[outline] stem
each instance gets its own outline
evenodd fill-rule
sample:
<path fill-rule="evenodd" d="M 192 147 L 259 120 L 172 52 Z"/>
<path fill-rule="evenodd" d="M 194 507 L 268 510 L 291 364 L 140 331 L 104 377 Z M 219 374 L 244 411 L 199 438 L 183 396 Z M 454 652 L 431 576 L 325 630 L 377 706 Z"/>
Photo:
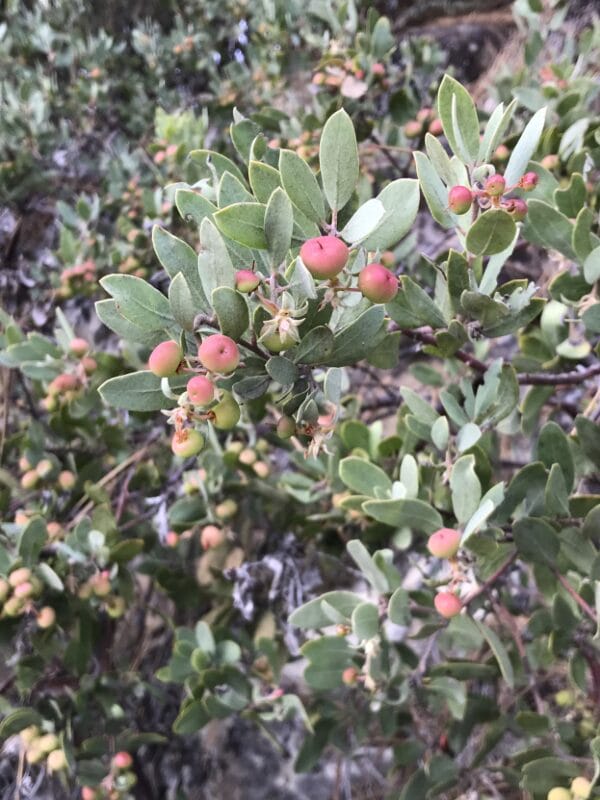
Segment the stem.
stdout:
<path fill-rule="evenodd" d="M 463 602 L 463 606 L 467 606 L 478 597 L 489 590 L 494 583 L 508 571 L 516 559 L 517 557 L 517 551 L 514 551 L 504 563 L 479 587 L 472 592 Z"/>
<path fill-rule="evenodd" d="M 596 624 L 597 620 L 595 611 L 591 607 L 570 584 L 567 580 L 558 570 L 554 570 L 554 574 L 561 584 L 590 619 Z"/>

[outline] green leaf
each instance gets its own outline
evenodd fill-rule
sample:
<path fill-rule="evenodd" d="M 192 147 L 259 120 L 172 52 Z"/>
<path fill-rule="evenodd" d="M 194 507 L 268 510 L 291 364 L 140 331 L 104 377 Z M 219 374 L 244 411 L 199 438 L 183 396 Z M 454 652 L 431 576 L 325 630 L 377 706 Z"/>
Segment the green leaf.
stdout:
<path fill-rule="evenodd" d="M 513 527 L 513 532 L 515 544 L 520 555 L 524 560 L 547 565 L 553 565 L 560 549 L 560 542 L 553 528 L 542 519 L 531 517 L 525 517 L 517 521 Z"/>
<path fill-rule="evenodd" d="M 427 503 L 417 499 L 391 499 L 389 500 L 371 500 L 364 502 L 362 507 L 365 513 L 382 523 L 398 528 L 405 527 L 428 534 L 433 533 L 444 525 L 440 513 Z"/>
<path fill-rule="evenodd" d="M 333 351 L 327 360 L 328 366 L 344 366 L 352 364 L 367 356 L 373 346 L 375 338 L 383 326 L 385 314 L 383 305 L 375 305 L 365 311 L 350 324 L 335 334 Z"/>
<path fill-rule="evenodd" d="M 375 229 L 362 244 L 368 250 L 385 250 L 395 245 L 409 232 L 417 215 L 420 197 L 418 180 L 413 179 L 398 179 L 388 184 L 379 194 L 376 199 L 383 204 L 386 212 Z"/>
<path fill-rule="evenodd" d="M 481 485 L 475 470 L 475 457 L 471 453 L 459 458 L 454 464 L 451 471 L 450 484 L 452 496 L 452 502 L 454 513 L 461 526 L 468 521 L 478 508 L 481 497 Z"/>
<path fill-rule="evenodd" d="M 281 385 L 285 386 L 293 384 L 298 376 L 298 370 L 293 361 L 283 356 L 274 355 L 267 361 L 265 366 L 268 373 L 271 377 L 275 381 Z"/>
<path fill-rule="evenodd" d="M 387 613 L 389 618 L 392 623 L 403 626 L 409 626 L 411 621 L 410 606 L 410 597 L 408 592 L 400 586 L 393 593 L 389 601 Z"/>
<path fill-rule="evenodd" d="M 502 103 L 495 109 L 487 123 L 481 142 L 478 155 L 478 163 L 487 163 L 500 143 L 509 125 L 517 103 L 516 99 L 509 104 L 505 111 Z"/>
<path fill-rule="evenodd" d="M 334 347 L 334 335 L 330 328 L 326 326 L 317 326 L 309 331 L 303 338 L 298 346 L 294 349 L 294 361 L 301 364 L 314 365 L 322 364 L 328 362 Z"/>
<path fill-rule="evenodd" d="M 203 291 L 197 268 L 198 258 L 197 254 L 188 244 L 174 236 L 156 224 L 152 231 L 152 240 L 154 249 L 161 264 L 171 279 L 182 273 L 191 292 L 194 303 L 198 306 L 196 313 L 200 310 L 208 310 L 208 303 Z"/>
<path fill-rule="evenodd" d="M 236 341 L 240 339 L 249 326 L 249 315 L 248 306 L 244 298 L 240 293 L 229 287 L 220 287 L 213 290 L 211 297 L 211 303 L 217 317 L 222 333 L 230 337 Z"/>
<path fill-rule="evenodd" d="M 264 217 L 264 230 L 269 249 L 274 265 L 278 265 L 285 260 L 286 255 L 291 245 L 294 222 L 292 204 L 288 196 L 281 188 L 277 188 L 269 198 Z"/>
<path fill-rule="evenodd" d="M 586 258 L 583 264 L 583 273 L 587 283 L 592 284 L 600 280 L 600 247 L 597 247 L 592 250 Z"/>
<path fill-rule="evenodd" d="M 511 186 L 517 183 L 525 171 L 538 146 L 544 128 L 546 113 L 546 108 L 542 108 L 536 112 L 524 129 L 517 143 L 514 147 L 511 154 L 506 168 L 504 174 L 507 186 Z"/>
<path fill-rule="evenodd" d="M 379 467 L 361 458 L 351 456 L 340 460 L 339 473 L 341 479 L 349 488 L 358 493 L 369 495 L 373 497 L 387 495 L 391 492 L 392 482 L 386 473 Z"/>
<path fill-rule="evenodd" d="M 128 562 L 144 550 L 144 540 L 140 538 L 130 538 L 122 541 L 113 546 L 110 550 L 110 561 L 118 564 Z"/>
<path fill-rule="evenodd" d="M 598 239 L 591 233 L 594 222 L 594 216 L 589 208 L 585 207 L 581 209 L 576 218 L 572 232 L 572 247 L 580 263 L 583 263 L 594 248 L 594 242 Z"/>
<path fill-rule="evenodd" d="M 379 199 L 370 199 L 359 207 L 346 224 L 340 233 L 340 235 L 344 240 L 352 245 L 357 245 L 371 235 L 377 228 L 386 214 L 386 209 Z"/>
<path fill-rule="evenodd" d="M 413 328 L 428 325 L 434 328 L 446 327 L 447 322 L 442 312 L 421 286 L 408 276 L 404 275 L 400 280 L 400 289 L 395 299 L 390 303 L 386 304 L 385 308 L 391 319 L 404 328 Z"/>
<path fill-rule="evenodd" d="M 37 571 L 49 588 L 60 593 L 64 591 L 64 584 L 54 569 L 44 562 L 42 562 L 37 565 Z"/>
<path fill-rule="evenodd" d="M 357 565 L 365 577 L 376 591 L 380 593 L 386 593 L 389 588 L 387 579 L 374 563 L 372 558 L 365 546 L 359 540 L 355 539 L 347 542 L 346 549 Z"/>
<path fill-rule="evenodd" d="M 504 251 L 512 244 L 516 234 L 516 226 L 514 221 L 508 213 L 499 209 L 493 209 L 483 213 L 469 229 L 466 239 L 466 246 L 468 251 L 477 255 L 490 255 Z"/>
<path fill-rule="evenodd" d="M 265 205 L 258 203 L 236 203 L 220 210 L 214 214 L 214 221 L 220 232 L 232 240 L 249 248 L 262 249 L 267 249 L 268 245 L 264 230 L 265 224 Z"/>
<path fill-rule="evenodd" d="M 212 216 L 217 210 L 217 207 L 200 193 L 199 191 L 181 188 L 176 191 L 175 196 L 175 203 L 178 210 L 183 219 L 188 222 L 192 222 L 199 226 L 204 218 Z"/>
<path fill-rule="evenodd" d="M 118 307 L 116 301 L 112 299 L 105 299 L 95 303 L 96 314 L 104 325 L 114 332 L 125 341 L 143 344 L 149 347 L 153 347 L 165 339 L 165 334 L 163 329 L 151 332 L 147 331 L 125 319 L 117 310 Z"/>
<path fill-rule="evenodd" d="M 407 386 L 401 385 L 400 392 L 404 401 L 414 416 L 421 422 L 429 426 L 433 425 L 437 420 L 439 415 L 435 409 L 426 401 L 415 392 Z"/>
<path fill-rule="evenodd" d="M 19 708 L 6 715 L 0 724 L 0 738 L 4 741 L 8 738 L 31 726 L 41 726 L 43 720 L 39 713 L 34 709 L 30 708 Z"/>
<path fill-rule="evenodd" d="M 379 617 L 377 608 L 373 603 L 363 602 L 355 608 L 352 613 L 351 622 L 354 635 L 360 640 L 368 640 L 374 638 L 379 632 Z"/>
<path fill-rule="evenodd" d="M 256 136 L 260 134 L 260 130 L 257 124 L 251 120 L 246 118 L 242 118 L 230 126 L 230 134 L 232 142 L 237 152 L 244 162 L 248 162 L 250 158 L 251 149 Z M 234 111 L 234 120 L 236 117 L 236 111 Z"/>
<path fill-rule="evenodd" d="M 28 523 L 20 534 L 18 541 L 18 553 L 25 566 L 29 567 L 34 566 L 37 562 L 39 554 L 46 542 L 47 535 L 45 521 L 40 517 L 36 517 Z"/>
<path fill-rule="evenodd" d="M 173 732 L 179 735 L 191 734 L 201 729 L 209 722 L 211 718 L 201 701 L 195 700 L 184 706 L 173 723 Z"/>
<path fill-rule="evenodd" d="M 581 318 L 587 332 L 591 334 L 596 334 L 600 333 L 600 303 L 595 303 L 592 305 L 587 307 Z"/>
<path fill-rule="evenodd" d="M 320 143 L 319 160 L 324 193 L 331 210 L 338 211 L 345 207 L 353 193 L 359 176 L 359 163 L 357 143 L 354 129 L 351 119 L 344 110 L 340 109 L 328 119 L 323 129 Z"/>
<path fill-rule="evenodd" d="M 197 265 L 198 272 L 206 297 L 210 298 L 215 288 L 225 286 L 235 289 L 235 278 L 236 272 L 224 241 L 211 219 L 205 218 L 200 227 L 200 234 L 201 248 L 198 256 Z"/>
<path fill-rule="evenodd" d="M 438 175 L 427 156 L 419 152 L 414 152 L 414 157 L 417 174 L 422 191 L 432 216 L 437 222 L 445 228 L 455 227 L 458 223 L 458 217 L 448 210 L 448 192 L 441 179 Z"/>
<path fill-rule="evenodd" d="M 161 390 L 161 379 L 149 371 L 139 371 L 109 379 L 102 384 L 98 390 L 102 398 L 107 404 L 132 411 L 155 411 L 170 408 L 175 405 L 175 401 L 166 397 Z M 182 391 L 189 376 L 182 375 L 169 381 L 173 387 Z"/>
<path fill-rule="evenodd" d="M 474 624 L 487 642 L 495 657 L 503 677 L 509 688 L 514 688 L 514 671 L 506 649 L 496 633 L 487 625 L 473 618 L 472 620 Z"/>
<path fill-rule="evenodd" d="M 554 200 L 559 210 L 569 218 L 576 218 L 580 211 L 585 205 L 587 192 L 585 182 L 581 174 L 575 173 L 571 175 L 569 185 L 563 188 L 555 190 L 554 195 Z"/>
<path fill-rule="evenodd" d="M 332 624 L 331 619 L 322 609 L 323 600 L 338 611 L 343 617 L 349 621 L 353 611 L 363 600 L 362 596 L 346 591 L 333 591 L 324 594 L 302 605 L 291 614 L 288 620 L 289 624 L 304 629 L 316 629 L 326 627 Z"/>
<path fill-rule="evenodd" d="M 282 149 L 279 156 L 279 168 L 282 184 L 292 203 L 311 221 L 319 223 L 325 219 L 325 208 L 321 191 L 316 178 L 307 163 L 293 151 Z"/>
<path fill-rule="evenodd" d="M 454 153 L 460 156 L 466 163 L 475 162 L 479 151 L 479 122 L 475 105 L 468 92 L 458 81 L 445 74 L 439 89 L 437 99 L 438 113 L 447 139 Z M 452 110 L 453 100 L 455 105 L 455 114 L 453 119 Z"/>
<path fill-rule="evenodd" d="M 189 156 L 191 161 L 205 168 L 204 175 L 209 176 L 216 175 L 218 181 L 226 170 L 239 179 L 245 185 L 245 179 L 241 171 L 232 160 L 225 156 L 213 151 L 202 149 L 190 151 Z"/>
<path fill-rule="evenodd" d="M 575 420 L 575 424 L 579 443 L 584 453 L 596 466 L 600 468 L 600 426 L 582 415 L 578 415 Z"/>
<path fill-rule="evenodd" d="M 547 468 L 551 468 L 553 464 L 557 463 L 561 467 L 565 480 L 568 492 L 573 488 L 575 470 L 573 458 L 570 447 L 568 438 L 562 429 L 557 423 L 550 421 L 543 426 L 537 444 L 537 457 Z"/>
<path fill-rule="evenodd" d="M 548 515 L 556 517 L 567 517 L 570 515 L 569 504 L 569 497 L 565 481 L 564 474 L 559 463 L 554 463 L 551 468 L 545 491 L 545 510 Z"/>
<path fill-rule="evenodd" d="M 173 317 L 178 324 L 185 330 L 192 332 L 194 328 L 194 322 L 197 312 L 197 307 L 193 299 L 192 294 L 183 273 L 179 271 L 172 281 L 169 287 L 169 303 Z"/>
<path fill-rule="evenodd" d="M 572 244 L 574 226 L 572 222 L 563 214 L 544 201 L 532 199 L 528 201 L 528 213 L 521 229 L 522 235 L 530 242 L 545 248 L 551 248 L 557 250 L 568 258 L 577 261 L 577 255 L 573 249 Z"/>
<path fill-rule="evenodd" d="M 274 190 L 281 186 L 281 179 L 279 171 L 270 165 L 257 161 L 250 161 L 249 166 L 249 181 L 256 199 L 261 203 L 267 203 Z"/>
<path fill-rule="evenodd" d="M 167 330 L 173 327 L 174 321 L 167 297 L 141 278 L 133 276 L 120 274 L 112 274 L 101 279 L 100 283 L 107 293 L 113 297 L 116 303 L 116 309 L 120 315 L 138 327 L 148 331 Z"/>
<path fill-rule="evenodd" d="M 224 208 L 230 205 L 238 203 L 250 203 L 254 202 L 254 197 L 245 187 L 243 183 L 237 178 L 227 171 L 222 175 L 217 188 L 217 192 L 218 204 L 220 208 Z"/>

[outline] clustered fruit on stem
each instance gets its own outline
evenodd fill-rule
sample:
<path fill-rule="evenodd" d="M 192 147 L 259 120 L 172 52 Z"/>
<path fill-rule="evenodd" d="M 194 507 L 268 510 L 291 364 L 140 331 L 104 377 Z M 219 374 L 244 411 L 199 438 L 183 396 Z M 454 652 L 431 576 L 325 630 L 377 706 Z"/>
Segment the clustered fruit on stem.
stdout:
<path fill-rule="evenodd" d="M 571 781 L 570 789 L 562 787 L 554 787 L 547 793 L 547 800 L 589 800 L 592 792 L 592 783 L 586 778 L 582 776 L 578 776 Z"/>
<path fill-rule="evenodd" d="M 520 189 L 526 192 L 532 191 L 537 185 L 539 178 L 535 172 L 529 171 L 523 175 L 513 187 L 507 187 L 505 179 L 502 175 L 496 173 L 487 177 L 482 186 L 473 188 L 461 185 L 452 186 L 448 193 L 448 207 L 451 212 L 460 215 L 467 213 L 472 208 L 473 202 L 477 200 L 482 209 L 493 208 L 501 208 L 511 215 L 516 222 L 523 221 L 528 213 L 527 203 L 521 197 L 505 197 L 505 195 L 516 189 Z"/>
<path fill-rule="evenodd" d="M 442 528 L 430 535 L 427 546 L 430 553 L 437 558 L 449 560 L 454 573 L 453 584 L 459 580 L 456 557 L 459 550 L 462 536 L 460 531 L 450 528 Z M 435 595 L 434 604 L 436 611 L 443 617 L 449 619 L 459 614 L 462 609 L 462 604 L 458 596 L 453 591 L 445 590 Z"/>

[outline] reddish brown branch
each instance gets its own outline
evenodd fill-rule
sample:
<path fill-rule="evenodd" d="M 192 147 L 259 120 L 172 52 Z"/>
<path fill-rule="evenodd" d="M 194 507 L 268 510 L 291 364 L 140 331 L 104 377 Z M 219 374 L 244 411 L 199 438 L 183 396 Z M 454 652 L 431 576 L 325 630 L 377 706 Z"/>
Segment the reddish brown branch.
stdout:
<path fill-rule="evenodd" d="M 569 583 L 567 580 L 558 570 L 554 570 L 555 575 L 561 584 L 590 619 L 595 623 L 597 622 L 596 612 L 592 608 L 579 594 Z"/>
<path fill-rule="evenodd" d="M 471 593 L 463 602 L 463 606 L 467 606 L 478 597 L 487 592 L 495 582 L 508 571 L 518 556 L 515 550 L 504 563 L 480 586 Z"/>

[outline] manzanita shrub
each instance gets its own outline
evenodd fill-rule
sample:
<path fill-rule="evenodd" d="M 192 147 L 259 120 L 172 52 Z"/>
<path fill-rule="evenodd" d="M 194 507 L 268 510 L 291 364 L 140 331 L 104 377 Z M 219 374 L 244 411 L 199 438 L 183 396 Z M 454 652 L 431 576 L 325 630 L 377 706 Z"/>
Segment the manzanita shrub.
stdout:
<path fill-rule="evenodd" d="M 32 426 L 29 450 L 20 466 L 23 493 L 42 484 L 41 504 L 4 527 L 9 544 L 0 561 L 3 636 L 8 640 L 22 624 L 28 649 L 17 674 L 18 689 L 33 700 L 6 714 L 0 734 L 18 734 L 22 759 L 81 789 L 83 800 L 130 797 L 139 770 L 129 753 L 165 740 L 126 716 L 128 697 L 163 696 L 128 663 L 114 663 L 106 653 L 96 653 L 96 673 L 87 675 L 95 646 L 135 602 L 144 607 L 159 594 L 192 612 L 177 615 L 170 654 L 155 673 L 162 687 L 181 686 L 182 703 L 172 729 L 182 737 L 238 714 L 267 729 L 292 715 L 307 729 L 295 768 L 308 771 L 333 749 L 350 762 L 366 747 L 388 778 L 380 797 L 583 799 L 600 795 L 599 666 L 600 556 L 599 300 L 600 250 L 593 170 L 599 168 L 597 147 L 582 142 L 575 170 L 562 184 L 538 162 L 546 109 L 536 110 L 513 141 L 503 169 L 495 156 L 516 122 L 516 103 L 500 105 L 482 121 L 466 88 L 447 75 L 440 84 L 435 115 L 440 129 L 423 135 L 424 152 L 414 152 L 415 177 L 380 183 L 364 178 L 352 118 L 340 109 L 322 127 L 316 172 L 297 152 L 272 146 L 253 121 L 236 114 L 230 132 L 237 159 L 204 149 L 189 153 L 199 180 L 167 187 L 187 230 L 185 241 L 157 225 L 151 238 L 161 269 L 148 279 L 120 272 L 100 279 L 108 297 L 96 303 L 97 316 L 121 341 L 122 356 L 93 353 L 60 316 L 59 345 L 35 334 L 27 338 L 6 318 L 2 361 L 41 382 L 54 437 L 74 421 L 87 455 L 45 450 L 44 431 Z M 160 543 L 138 534 L 139 517 L 128 518 L 128 483 L 136 480 L 154 488 L 164 475 L 176 476 L 157 515 L 169 522 Z M 404 255 L 404 240 L 416 227 L 421 195 L 425 230 L 445 229 L 448 245 L 438 257 Z M 35 677 L 50 652 L 90 701 L 39 691 Z M 386 391 L 384 403 L 361 390 L 360 369 L 373 370 Z M 534 279 L 517 277 L 520 252 L 540 260 Z M 114 511 L 106 493 L 112 479 L 131 469 Z M 106 445 L 98 465 L 88 452 L 94 435 Z M 131 454 L 114 416 L 127 426 L 137 449 Z M 289 667 L 303 658 L 303 684 L 293 681 Z M 156 459 L 138 474 L 138 464 L 163 442 Z M 101 725 L 94 716 L 94 702 L 106 712 Z M 374 407 L 387 417 L 369 423 Z M 137 437 L 153 423 L 151 439 Z"/>

